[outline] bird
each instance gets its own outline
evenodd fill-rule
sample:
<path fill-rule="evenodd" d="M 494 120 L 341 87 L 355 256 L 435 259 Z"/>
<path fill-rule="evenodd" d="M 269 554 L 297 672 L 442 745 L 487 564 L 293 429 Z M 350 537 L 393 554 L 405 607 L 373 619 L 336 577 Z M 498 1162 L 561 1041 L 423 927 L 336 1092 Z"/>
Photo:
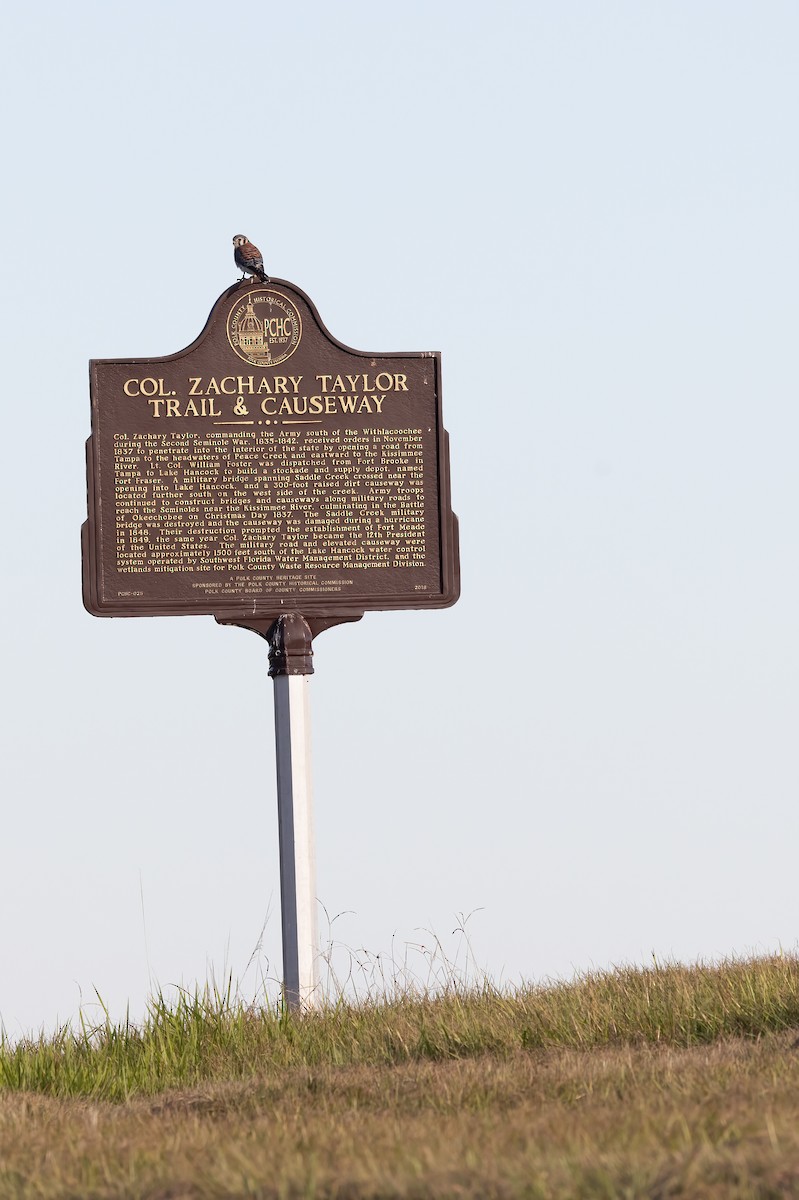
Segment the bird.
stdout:
<path fill-rule="evenodd" d="M 269 283 L 270 279 L 264 270 L 263 258 L 258 248 L 243 235 L 236 235 L 233 239 L 235 264 L 243 272 L 244 278 L 248 275 L 258 278 L 261 283 Z"/>

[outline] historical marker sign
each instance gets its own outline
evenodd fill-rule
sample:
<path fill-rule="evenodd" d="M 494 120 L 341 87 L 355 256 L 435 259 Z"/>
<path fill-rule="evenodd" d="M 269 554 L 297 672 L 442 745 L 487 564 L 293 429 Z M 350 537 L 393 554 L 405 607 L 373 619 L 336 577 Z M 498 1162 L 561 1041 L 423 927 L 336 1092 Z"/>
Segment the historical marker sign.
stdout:
<path fill-rule="evenodd" d="M 367 610 L 442 607 L 455 603 L 459 593 L 457 522 L 450 508 L 448 440 L 441 418 L 441 357 L 435 353 L 370 354 L 348 348 L 328 334 L 308 296 L 287 281 L 240 282 L 220 296 L 200 337 L 184 351 L 154 359 L 94 360 L 91 364 L 92 433 L 88 443 L 88 519 L 82 528 L 84 604 L 96 616 L 213 614 L 219 621 L 252 629 L 270 641 L 270 674 L 274 678 L 285 1000 L 291 1008 L 319 1002 L 314 842 L 307 687 L 314 635 L 330 625 L 356 620 Z M 242 236 L 236 236 L 236 265 L 263 276 L 261 253 Z"/>
<path fill-rule="evenodd" d="M 459 595 L 457 523 L 450 506 L 448 445 L 441 414 L 441 366 L 439 353 L 370 354 L 348 348 L 327 333 L 310 299 L 295 285 L 277 279 L 267 284 L 240 283 L 227 290 L 216 303 L 201 336 L 187 349 L 162 358 L 97 360 L 91 362 L 92 435 L 88 443 L 88 520 L 83 529 L 84 604 L 96 616 L 212 614 L 227 622 L 267 621 L 289 612 L 300 613 L 319 628 L 373 609 L 436 608 L 453 604 Z"/>

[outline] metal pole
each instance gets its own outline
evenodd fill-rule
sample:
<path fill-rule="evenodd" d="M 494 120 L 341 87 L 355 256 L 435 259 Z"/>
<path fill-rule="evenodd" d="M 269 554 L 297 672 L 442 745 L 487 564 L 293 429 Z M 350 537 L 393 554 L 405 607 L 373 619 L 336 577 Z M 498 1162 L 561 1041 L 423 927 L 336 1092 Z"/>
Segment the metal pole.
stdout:
<path fill-rule="evenodd" d="M 308 676 L 313 672 L 310 628 L 299 614 L 290 613 L 280 617 L 270 631 L 270 674 L 274 680 L 275 723 L 282 920 L 284 996 L 287 1007 L 293 1010 L 312 1007 L 319 1002 L 318 943 L 315 836 L 313 816 Z"/>

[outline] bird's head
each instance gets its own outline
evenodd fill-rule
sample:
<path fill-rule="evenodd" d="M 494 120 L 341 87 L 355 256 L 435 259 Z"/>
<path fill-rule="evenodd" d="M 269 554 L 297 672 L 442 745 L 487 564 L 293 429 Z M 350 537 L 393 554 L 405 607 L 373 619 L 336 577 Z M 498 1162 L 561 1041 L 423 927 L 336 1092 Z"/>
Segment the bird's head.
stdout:
<path fill-rule="evenodd" d="M 233 245 L 236 247 L 241 247 L 246 243 L 247 239 L 244 235 L 235 235 L 233 238 Z"/>

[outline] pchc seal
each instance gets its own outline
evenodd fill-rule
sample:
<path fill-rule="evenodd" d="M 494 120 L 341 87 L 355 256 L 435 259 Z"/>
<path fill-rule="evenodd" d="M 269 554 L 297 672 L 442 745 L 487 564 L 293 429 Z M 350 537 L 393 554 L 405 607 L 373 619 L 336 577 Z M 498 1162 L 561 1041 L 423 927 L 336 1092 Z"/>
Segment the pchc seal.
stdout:
<path fill-rule="evenodd" d="M 237 297 L 235 305 L 230 311 L 227 322 L 227 335 L 231 346 L 240 358 L 256 366 L 275 366 L 289 358 L 299 345 L 302 329 L 300 314 L 294 304 L 284 295 L 276 291 L 259 288 L 248 292 L 241 298 Z"/>

